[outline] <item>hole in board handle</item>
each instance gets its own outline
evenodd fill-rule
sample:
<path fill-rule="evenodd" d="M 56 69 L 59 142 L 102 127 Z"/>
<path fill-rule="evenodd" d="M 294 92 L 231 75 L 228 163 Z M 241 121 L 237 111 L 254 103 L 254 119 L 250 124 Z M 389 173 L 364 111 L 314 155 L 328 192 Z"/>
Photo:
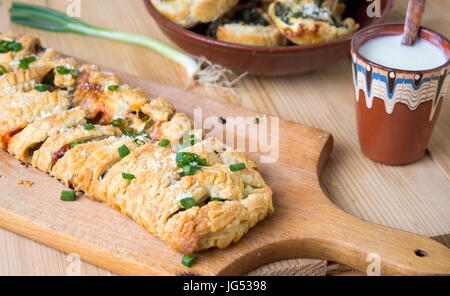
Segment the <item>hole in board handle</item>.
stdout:
<path fill-rule="evenodd" d="M 421 257 L 427 257 L 428 255 L 429 254 L 425 251 L 421 249 L 416 249 L 414 252 L 416 256 Z"/>

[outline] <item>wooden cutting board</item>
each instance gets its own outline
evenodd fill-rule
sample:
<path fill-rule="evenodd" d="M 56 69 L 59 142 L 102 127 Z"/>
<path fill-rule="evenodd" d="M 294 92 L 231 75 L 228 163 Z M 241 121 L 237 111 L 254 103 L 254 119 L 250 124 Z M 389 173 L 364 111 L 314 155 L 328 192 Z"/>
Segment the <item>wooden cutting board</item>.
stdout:
<path fill-rule="evenodd" d="M 339 210 L 323 193 L 318 176 L 332 150 L 333 140 L 329 133 L 313 128 L 280 120 L 280 139 L 279 160 L 273 164 L 259 164 L 261 173 L 274 192 L 274 213 L 255 227 L 238 243 L 224 250 L 211 250 L 197 254 L 197 263 L 190 269 L 180 265 L 181 255 L 171 250 L 161 241 L 148 234 L 131 220 L 106 206 L 83 197 L 75 202 L 60 202 L 59 196 L 64 187 L 52 178 L 33 168 L 27 168 L 4 152 L 0 153 L 0 226 L 65 252 L 79 254 L 84 260 L 123 275 L 178 275 L 185 274 L 210 275 L 235 275 L 244 274 L 266 263 L 293 258 L 321 258 L 345 264 L 365 272 L 369 264 L 379 260 L 381 275 L 402 274 L 450 274 L 450 249 L 428 238 L 362 221 Z M 123 81 L 142 88 L 153 97 L 160 96 L 170 99 L 179 111 L 193 116 L 192 111 L 196 108 L 202 108 L 203 117 L 210 116 L 233 117 L 237 116 L 254 117 L 259 115 L 235 105 L 224 103 L 127 75 L 120 75 Z M 18 180 L 32 181 L 34 185 L 30 187 L 18 184 Z M 251 155 L 256 161 L 260 157 L 257 153 Z"/>

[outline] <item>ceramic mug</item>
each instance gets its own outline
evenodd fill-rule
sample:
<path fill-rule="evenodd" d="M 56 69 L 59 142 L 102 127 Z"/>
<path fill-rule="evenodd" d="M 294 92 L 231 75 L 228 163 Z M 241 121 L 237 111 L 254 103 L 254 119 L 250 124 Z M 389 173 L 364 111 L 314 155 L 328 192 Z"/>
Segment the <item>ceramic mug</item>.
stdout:
<path fill-rule="evenodd" d="M 368 41 L 377 37 L 399 35 L 403 34 L 403 24 L 387 24 L 370 27 L 359 32 L 353 37 L 351 53 L 356 101 L 356 116 L 359 141 L 362 152 L 369 158 L 375 161 L 391 165 L 402 165 L 417 161 L 424 155 L 449 85 L 450 44 L 448 40 L 441 35 L 426 28 L 421 28 L 419 37 L 428 41 L 442 50 L 448 61 L 442 66 L 432 69 L 420 71 L 409 71 L 393 69 L 371 62 L 358 53 L 359 48 Z"/>

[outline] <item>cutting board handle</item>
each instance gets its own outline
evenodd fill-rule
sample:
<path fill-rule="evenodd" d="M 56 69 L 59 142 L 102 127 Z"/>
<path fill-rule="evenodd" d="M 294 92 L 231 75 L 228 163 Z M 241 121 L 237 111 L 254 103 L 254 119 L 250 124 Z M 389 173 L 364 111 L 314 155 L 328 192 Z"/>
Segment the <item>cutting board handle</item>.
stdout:
<path fill-rule="evenodd" d="M 339 209 L 330 202 L 327 211 L 327 221 L 317 220 L 309 238 L 305 239 L 304 235 L 296 241 L 302 255 L 314 258 L 321 258 L 345 264 L 370 275 L 450 275 L 450 249 L 429 238 L 415 234 L 363 221 L 346 213 Z"/>

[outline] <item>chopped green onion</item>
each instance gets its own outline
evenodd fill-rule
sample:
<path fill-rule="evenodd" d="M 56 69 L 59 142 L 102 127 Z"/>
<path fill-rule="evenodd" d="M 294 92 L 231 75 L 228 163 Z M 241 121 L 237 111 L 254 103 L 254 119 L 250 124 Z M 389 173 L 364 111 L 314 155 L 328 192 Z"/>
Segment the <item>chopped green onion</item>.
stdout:
<path fill-rule="evenodd" d="M 257 117 L 254 119 L 254 123 L 257 124 L 259 124 L 260 123 L 260 119 L 261 118 Z"/>
<path fill-rule="evenodd" d="M 14 40 L 10 46 L 11 51 L 16 52 L 20 51 L 22 48 L 22 44 L 18 42 L 15 41 Z"/>
<path fill-rule="evenodd" d="M 184 165 L 183 167 L 182 165 L 183 172 L 185 176 L 191 176 L 195 174 L 195 172 L 198 168 L 191 165 Z"/>
<path fill-rule="evenodd" d="M 95 129 L 95 125 L 93 124 L 85 123 L 87 124 L 83 124 L 84 129 L 87 130 L 91 130 Z"/>
<path fill-rule="evenodd" d="M 62 201 L 75 201 L 76 199 L 76 193 L 73 191 L 62 191 L 60 197 Z"/>
<path fill-rule="evenodd" d="M 222 201 L 220 198 L 216 197 L 211 197 L 210 199 L 211 203 L 213 201 Z"/>
<path fill-rule="evenodd" d="M 58 73 L 63 75 L 71 73 L 69 72 L 71 71 L 67 68 L 63 66 L 58 66 L 57 65 L 56 70 Z"/>
<path fill-rule="evenodd" d="M 200 166 L 198 165 L 205 166 L 207 165 L 207 160 L 204 158 L 200 158 L 200 156 L 194 153 L 188 152 L 179 152 L 176 154 L 176 158 L 177 166 L 183 169 L 183 172 L 185 176 L 190 176 L 194 175 L 197 170 L 201 170 Z"/>
<path fill-rule="evenodd" d="M 189 197 L 188 198 L 184 198 L 180 200 L 180 202 L 181 206 L 185 209 L 189 209 L 195 206 L 197 206 L 197 203 L 193 198 Z"/>
<path fill-rule="evenodd" d="M 118 151 L 120 158 L 123 158 L 129 155 L 130 154 L 130 150 L 129 149 L 126 145 L 122 145 L 122 146 L 118 148 Z"/>
<path fill-rule="evenodd" d="M 244 163 L 236 163 L 238 164 L 233 164 L 229 166 L 230 170 L 233 171 L 237 171 L 242 170 L 246 168 L 246 164 Z"/>
<path fill-rule="evenodd" d="M 36 84 L 34 88 L 36 90 L 42 92 L 46 92 L 48 89 L 48 85 L 44 84 Z"/>
<path fill-rule="evenodd" d="M 63 67 L 65 66 L 57 66 L 56 69 L 57 72 L 62 75 L 70 74 L 75 77 L 80 75 L 80 71 L 78 69 Z"/>
<path fill-rule="evenodd" d="M 170 143 L 170 141 L 166 139 L 161 139 L 163 140 L 159 141 L 158 146 L 163 147 L 165 147 L 169 145 Z"/>
<path fill-rule="evenodd" d="M 19 65 L 19 69 L 29 69 L 29 64 L 30 64 L 38 59 L 35 58 L 37 57 L 31 56 L 29 57 L 27 57 L 20 60 Z"/>
<path fill-rule="evenodd" d="M 200 164 L 202 166 L 207 166 L 207 160 L 204 158 L 200 159 L 198 159 L 198 164 Z"/>
<path fill-rule="evenodd" d="M 2 76 L 2 75 L 7 73 L 8 72 L 6 68 L 2 65 L 0 65 L 0 76 Z"/>
<path fill-rule="evenodd" d="M 126 173 L 122 173 L 123 180 L 124 179 L 131 180 L 136 178 L 135 175 Z"/>
<path fill-rule="evenodd" d="M 198 60 L 190 55 L 168 46 L 156 40 L 147 37 L 125 32 L 110 30 L 90 25 L 76 18 L 69 17 L 64 13 L 44 7 L 30 4 L 13 1 L 10 11 L 10 20 L 15 23 L 40 29 L 56 32 L 66 32 L 98 37 L 112 40 L 125 42 L 146 47 L 158 53 L 183 66 L 187 74 L 189 79 L 196 78 L 199 82 L 204 77 L 211 78 L 211 72 L 205 71 L 198 66 Z M 223 77 L 219 77 L 216 82 L 221 84 Z M 208 83 L 211 83 L 211 79 L 208 79 Z"/>
<path fill-rule="evenodd" d="M 79 145 L 82 144 L 86 143 L 86 141 L 82 140 L 84 141 L 78 141 L 71 144 L 71 148 L 74 148 Z"/>
<path fill-rule="evenodd" d="M 176 162 L 184 165 L 190 164 L 190 163 L 199 159 L 199 155 L 189 152 L 178 152 L 176 155 Z"/>
<path fill-rule="evenodd" d="M 0 40 L 0 53 L 5 54 L 3 53 L 7 53 L 11 51 L 13 52 L 17 52 L 21 50 L 22 48 L 22 44 L 16 41 L 2 40 Z"/>
<path fill-rule="evenodd" d="M 118 119 L 113 120 L 110 124 L 115 127 L 119 127 L 118 128 L 124 125 L 125 124 L 125 120 L 121 118 L 116 118 Z"/>
<path fill-rule="evenodd" d="M 119 85 L 110 85 L 109 87 L 108 85 L 108 90 L 111 91 L 117 91 L 119 89 Z"/>
<path fill-rule="evenodd" d="M 187 267 L 192 267 L 195 261 L 195 256 L 191 255 L 184 255 L 182 259 L 182 264 Z"/>

